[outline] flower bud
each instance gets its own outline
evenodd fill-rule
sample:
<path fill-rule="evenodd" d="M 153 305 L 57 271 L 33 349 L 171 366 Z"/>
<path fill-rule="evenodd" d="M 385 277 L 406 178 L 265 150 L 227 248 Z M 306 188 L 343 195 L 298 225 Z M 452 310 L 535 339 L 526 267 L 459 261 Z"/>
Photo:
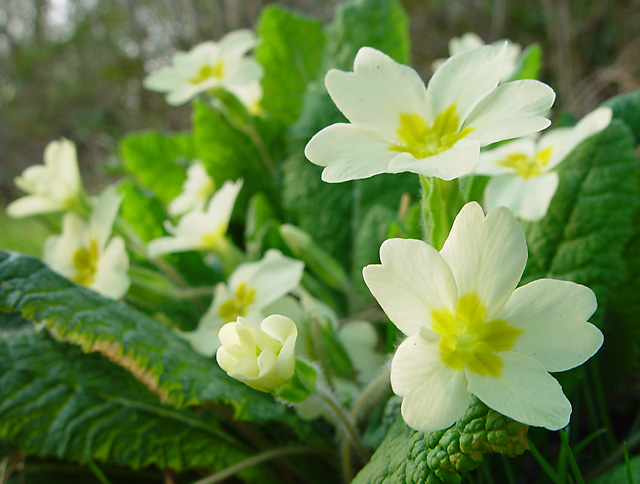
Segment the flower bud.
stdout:
<path fill-rule="evenodd" d="M 295 345 L 297 334 L 296 324 L 289 318 L 279 315 L 271 315 L 262 321 L 259 326 L 245 318 L 239 316 L 237 321 L 225 324 L 220 330 L 218 336 L 222 346 L 217 351 L 217 360 L 220 367 L 232 377 L 259 391 L 268 392 L 277 388 L 293 376 L 295 368 Z"/>

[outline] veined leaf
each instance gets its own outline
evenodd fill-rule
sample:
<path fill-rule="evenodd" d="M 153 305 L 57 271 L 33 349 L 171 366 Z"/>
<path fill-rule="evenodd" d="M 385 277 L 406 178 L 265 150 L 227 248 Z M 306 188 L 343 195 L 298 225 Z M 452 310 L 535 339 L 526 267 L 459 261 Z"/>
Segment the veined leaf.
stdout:
<path fill-rule="evenodd" d="M 91 460 L 137 468 L 154 465 L 162 469 L 170 468 L 178 472 L 195 467 L 203 467 L 215 470 L 225 467 L 247 457 L 251 451 L 242 443 L 222 430 L 211 413 L 201 415 L 187 409 L 179 410 L 159 403 L 157 397 L 124 370 L 96 354 L 85 355 L 79 348 L 54 341 L 46 331 L 36 332 L 32 324 L 20 330 L 0 330 L 0 437 L 20 447 L 25 453 L 42 457 L 54 457 L 82 463 Z M 10 316 L 0 313 L 1 328 Z"/>
<path fill-rule="evenodd" d="M 467 410 L 453 426 L 448 429 L 430 433 L 419 432 L 409 428 L 400 417 L 391 427 L 370 461 L 360 472 L 351 484 L 460 484 L 462 479 L 460 473 L 472 470 L 478 466 L 484 454 L 499 453 L 508 456 L 520 455 L 527 448 L 526 437 L 527 426 L 512 420 L 490 409 L 480 401 L 474 397 Z"/>
<path fill-rule="evenodd" d="M 233 405 L 236 418 L 260 421 L 275 419 L 286 420 L 286 408 L 273 401 L 271 396 L 258 392 L 228 377 L 212 359 L 205 358 L 192 350 L 189 344 L 169 328 L 121 303 L 105 298 L 94 292 L 71 282 L 47 268 L 41 261 L 28 257 L 0 252 L 0 310 L 7 312 L 20 312 L 26 319 L 43 323 L 63 340 L 78 345 L 86 352 L 98 352 L 129 371 L 159 397 L 163 403 L 169 403 L 179 408 L 211 401 Z"/>
<path fill-rule="evenodd" d="M 624 121 L 632 131 L 634 136 L 636 145 L 640 144 L 640 89 L 631 93 L 618 95 L 608 100 L 604 105 L 612 108 L 613 112 L 613 117 Z"/>
<path fill-rule="evenodd" d="M 255 50 L 255 57 L 264 67 L 264 76 L 262 80 L 263 92 L 263 107 L 271 115 L 287 124 L 293 122 L 297 117 L 302 106 L 303 96 L 307 85 L 315 79 L 321 66 L 325 40 L 321 25 L 318 21 L 297 15 L 277 6 L 273 6 L 263 9 L 257 29 L 261 41 Z"/>

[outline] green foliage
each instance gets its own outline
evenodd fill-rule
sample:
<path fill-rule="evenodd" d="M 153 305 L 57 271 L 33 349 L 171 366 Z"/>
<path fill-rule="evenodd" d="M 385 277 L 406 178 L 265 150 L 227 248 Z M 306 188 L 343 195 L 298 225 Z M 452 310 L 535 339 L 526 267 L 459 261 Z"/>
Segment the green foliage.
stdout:
<path fill-rule="evenodd" d="M 600 476 L 596 479 L 592 481 L 592 484 L 636 484 L 640 482 L 640 456 L 637 456 L 630 459 L 628 463 L 621 464 L 608 472 Z M 628 476 L 631 475 L 631 480 Z"/>
<path fill-rule="evenodd" d="M 152 190 L 158 198 L 166 205 L 180 193 L 182 184 L 186 177 L 185 168 L 195 156 L 193 149 L 193 141 L 190 135 L 184 134 L 165 135 L 154 131 L 149 131 L 126 136 L 120 143 L 120 155 L 126 169 L 134 178 L 140 187 Z"/>
<path fill-rule="evenodd" d="M 621 283 L 625 276 L 622 258 L 622 252 L 632 232 L 632 218 L 640 199 L 638 191 L 638 158 L 634 151 L 634 143 L 629 129 L 620 121 L 614 120 L 606 130 L 582 143 L 559 167 L 560 183 L 546 217 L 538 223 L 524 224 L 529 251 L 529 259 L 522 283 L 544 277 L 550 277 L 569 280 L 589 286 L 596 294 L 600 308 L 605 306 L 611 290 Z M 599 310 L 598 315 L 602 318 L 603 312 Z"/>
<path fill-rule="evenodd" d="M 119 212 L 140 239 L 144 242 L 164 236 L 165 232 L 162 225 L 167 216 L 161 202 L 153 194 L 151 190 L 141 190 L 132 179 L 126 179 L 118 184 L 118 191 L 123 197 Z"/>
<path fill-rule="evenodd" d="M 321 65 L 325 39 L 320 22 L 303 17 L 276 6 L 263 9 L 257 29 L 261 41 L 255 50 L 255 56 L 264 68 L 264 76 L 262 80 L 263 92 L 263 107 L 271 115 L 285 123 L 294 122 L 302 106 L 303 97 L 307 84 L 316 79 Z"/>
<path fill-rule="evenodd" d="M 449 429 L 427 434 L 410 429 L 400 417 L 391 428 L 371 460 L 353 480 L 353 484 L 459 484 L 461 480 L 460 473 L 475 469 L 481 461 L 484 454 L 495 453 L 511 456 L 522 454 L 527 447 L 526 432 L 528 427 L 503 416 L 492 410 L 474 397 L 464 415 Z"/>
<path fill-rule="evenodd" d="M 531 44 L 521 54 L 513 79 L 515 80 L 522 79 L 539 79 L 540 74 L 540 70 L 542 66 L 542 51 L 539 44 Z"/>
<path fill-rule="evenodd" d="M 613 109 L 613 117 L 624 121 L 633 133 L 636 145 L 640 143 L 640 90 L 637 90 L 631 93 L 619 95 L 612 98 L 603 104 Z"/>
<path fill-rule="evenodd" d="M 295 224 L 310 234 L 316 242 L 346 266 L 352 265 L 350 257 L 353 240 L 353 235 L 366 211 L 365 207 L 360 206 L 359 197 L 368 198 L 368 194 L 389 197 L 397 207 L 401 193 L 407 190 L 405 183 L 409 179 L 402 175 L 380 175 L 369 180 L 332 184 L 325 183 L 320 179 L 321 168 L 310 163 L 304 156 L 304 147 L 310 138 L 324 127 L 344 119 L 330 98 L 324 86 L 324 79 L 327 69 L 334 68 L 352 70 L 354 57 L 361 46 L 370 46 L 381 50 L 400 62 L 409 62 L 408 20 L 398 1 L 392 0 L 354 0 L 341 5 L 338 9 L 334 23 L 327 28 L 327 42 L 323 69 L 319 78 L 308 87 L 300 116 L 290 130 L 288 147 L 290 155 L 283 166 L 283 188 L 284 206 L 291 215 Z M 415 180 L 407 182 L 415 188 Z M 400 187 L 395 190 L 396 182 Z M 368 184 L 374 188 L 367 189 Z"/>
<path fill-rule="evenodd" d="M 122 304 L 103 297 L 92 291 L 76 285 L 48 269 L 42 262 L 34 259 L 0 252 L 0 310 L 12 312 L 20 311 L 26 319 L 43 323 L 63 340 L 78 345 L 86 352 L 99 352 L 115 363 L 125 368 L 165 402 L 180 408 L 203 404 L 206 400 L 232 405 L 237 419 L 259 420 L 286 419 L 286 409 L 274 402 L 270 396 L 253 390 L 241 383 L 227 377 L 215 362 L 194 352 L 188 343 L 173 331 L 154 320 Z"/>
<path fill-rule="evenodd" d="M 245 445 L 223 431 L 212 413 L 199 414 L 187 409 L 180 410 L 160 404 L 155 396 L 130 374 L 97 354 L 85 355 L 78 347 L 56 343 L 45 331 L 35 332 L 32 324 L 20 330 L 6 328 L 5 321 L 13 316 L 0 313 L 0 437 L 18 446 L 26 453 L 43 457 L 53 457 L 84 463 L 91 460 L 137 468 L 155 465 L 161 469 L 170 468 L 178 472 L 195 467 L 203 467 L 216 470 L 245 458 L 249 451 Z"/>

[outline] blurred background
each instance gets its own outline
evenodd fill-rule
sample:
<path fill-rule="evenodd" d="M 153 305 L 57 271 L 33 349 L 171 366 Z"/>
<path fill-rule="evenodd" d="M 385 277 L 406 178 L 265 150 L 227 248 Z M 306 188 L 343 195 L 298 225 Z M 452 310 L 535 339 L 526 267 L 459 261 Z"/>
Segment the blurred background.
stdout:
<path fill-rule="evenodd" d="M 283 5 L 327 22 L 331 20 L 337 0 L 0 0 L 0 206 L 20 195 L 12 181 L 26 166 L 42 162 L 42 152 L 49 141 L 64 136 L 77 143 L 81 171 L 86 185 L 101 185 L 111 166 L 116 166 L 117 141 L 125 133 L 147 128 L 174 131 L 189 127 L 189 105 L 178 108 L 167 106 L 162 95 L 142 89 L 141 81 L 147 73 L 167 64 L 176 50 L 187 50 L 201 41 L 220 38 L 224 33 L 238 28 L 255 26 L 262 7 L 273 3 Z M 524 46 L 538 41 L 544 53 L 543 79 L 557 91 L 556 112 L 564 110 L 579 118 L 612 95 L 640 89 L 640 0 L 402 0 L 410 19 L 413 65 L 427 80 L 431 73 L 431 61 L 448 55 L 448 39 L 468 31 L 475 31 L 487 42 L 508 38 Z"/>

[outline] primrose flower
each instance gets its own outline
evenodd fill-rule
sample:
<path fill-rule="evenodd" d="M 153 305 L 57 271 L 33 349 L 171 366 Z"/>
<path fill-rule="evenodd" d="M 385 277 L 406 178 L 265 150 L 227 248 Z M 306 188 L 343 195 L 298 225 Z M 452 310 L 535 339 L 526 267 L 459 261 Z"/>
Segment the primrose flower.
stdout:
<path fill-rule="evenodd" d="M 8 215 L 16 218 L 45 213 L 69 210 L 81 205 L 82 184 L 78 168 L 76 149 L 74 143 L 63 138 L 49 143 L 44 151 L 44 165 L 29 166 L 15 181 L 16 186 L 28 194 L 28 195 L 18 199 L 8 205 L 6 209 Z"/>
<path fill-rule="evenodd" d="M 62 220 L 62 235 L 49 237 L 45 242 L 43 260 L 55 271 L 75 282 L 90 288 L 103 295 L 117 300 L 127 292 L 130 282 L 128 275 L 129 261 L 123 239 L 118 236 L 111 237 L 112 228 L 121 200 L 114 187 L 108 187 L 97 200 L 88 222 L 74 213 L 67 213 Z"/>
<path fill-rule="evenodd" d="M 606 128 L 611 121 L 612 113 L 610 108 L 604 107 L 596 110 L 586 116 L 573 127 L 550 130 L 542 135 L 537 141 L 530 138 L 515 140 L 504 144 L 497 148 L 480 153 L 476 174 L 492 176 L 485 189 L 484 200 L 487 209 L 492 209 L 498 206 L 505 206 L 524 220 L 535 221 L 542 219 L 546 214 L 559 182 L 558 174 L 554 170 L 582 141 Z"/>
<path fill-rule="evenodd" d="M 505 46 L 505 53 L 500 73 L 500 82 L 506 81 L 512 78 L 516 70 L 519 57 L 521 53 L 521 46 L 509 40 L 505 39 L 494 42 L 489 45 L 499 49 Z M 476 33 L 468 32 L 459 37 L 451 38 L 449 42 L 449 52 L 450 56 L 485 46 L 484 42 Z M 434 72 L 445 63 L 446 59 L 438 59 L 432 63 L 432 68 Z"/>
<path fill-rule="evenodd" d="M 243 317 L 239 317 L 237 321 L 225 324 L 220 330 L 219 337 L 222 345 L 217 351 L 216 358 L 219 365 L 231 377 L 238 380 L 259 391 L 268 392 L 280 386 L 293 376 L 295 369 L 295 344 L 297 336 L 297 329 L 295 323 L 289 318 L 279 315 L 271 315 L 262 321 L 260 326 Z"/>
<path fill-rule="evenodd" d="M 244 29 L 228 33 L 217 42 L 209 41 L 201 43 L 188 52 L 180 52 L 174 55 L 172 65 L 162 68 L 146 77 L 143 82 L 144 87 L 154 91 L 167 93 L 166 100 L 170 105 L 179 105 L 183 104 L 200 93 L 217 88 L 221 88 L 230 92 L 259 80 L 263 73 L 262 68 L 258 62 L 251 58 L 243 56 L 259 42 L 252 31 Z"/>
<path fill-rule="evenodd" d="M 218 347 L 218 332 L 225 323 L 235 321 L 240 317 L 256 320 L 261 319 L 269 314 L 263 314 L 265 308 L 295 289 L 299 284 L 302 277 L 304 266 L 303 262 L 285 256 L 278 250 L 270 249 L 260 261 L 246 263 L 239 266 L 230 276 L 227 284 L 221 283 L 217 285 L 211 306 L 203 317 L 195 331 L 180 334 L 190 342 L 193 348 L 198 352 L 206 356 L 212 356 Z"/>
<path fill-rule="evenodd" d="M 193 210 L 203 210 L 207 202 L 215 191 L 215 182 L 208 174 L 204 166 L 201 162 L 194 162 L 187 170 L 187 178 L 183 184 L 181 194 L 169 203 L 168 209 L 168 213 L 173 216 L 180 215 Z"/>
<path fill-rule="evenodd" d="M 228 181 L 216 192 L 208 203 L 207 210 L 195 209 L 182 216 L 178 222 L 177 227 L 165 221 L 165 227 L 171 235 L 152 240 L 147 247 L 148 257 L 154 258 L 167 253 L 180 252 L 192 250 L 201 250 L 214 249 L 223 244 L 234 204 L 243 182 L 239 180 L 235 182 Z"/>
<path fill-rule="evenodd" d="M 464 206 L 454 222 L 450 235 L 440 252 L 420 240 L 389 239 L 380 248 L 381 265 L 369 265 L 362 270 L 367 285 L 390 319 L 407 337 L 398 347 L 391 364 L 391 384 L 394 392 L 403 397 L 401 412 L 408 425 L 422 431 L 434 431 L 449 427 L 463 414 L 473 394 L 493 410 L 525 424 L 556 430 L 568 424 L 572 408 L 557 381 L 548 373 L 568 370 L 585 362 L 599 349 L 603 341 L 603 334 L 587 320 L 597 307 L 594 293 L 587 287 L 567 281 L 540 279 L 516 289 L 526 264 L 527 250 L 524 232 L 511 212 L 502 206 L 485 215 L 479 205 L 473 201 Z"/>
<path fill-rule="evenodd" d="M 386 55 L 369 47 L 361 48 L 354 61 L 354 73 L 330 69 L 324 81 L 334 102 L 351 123 L 337 123 L 323 129 L 310 140 L 305 149 L 306 156 L 313 163 L 325 167 L 321 178 L 329 183 L 369 177 L 381 173 L 394 173 L 406 171 L 448 180 L 470 173 L 476 162 L 480 147 L 501 140 L 527 135 L 545 128 L 551 123 L 541 115 L 553 104 L 555 94 L 547 85 L 533 80 L 516 81 L 498 85 L 500 70 L 505 50 L 488 46 L 452 56 L 434 74 L 426 88 L 416 71 L 394 61 Z"/>

